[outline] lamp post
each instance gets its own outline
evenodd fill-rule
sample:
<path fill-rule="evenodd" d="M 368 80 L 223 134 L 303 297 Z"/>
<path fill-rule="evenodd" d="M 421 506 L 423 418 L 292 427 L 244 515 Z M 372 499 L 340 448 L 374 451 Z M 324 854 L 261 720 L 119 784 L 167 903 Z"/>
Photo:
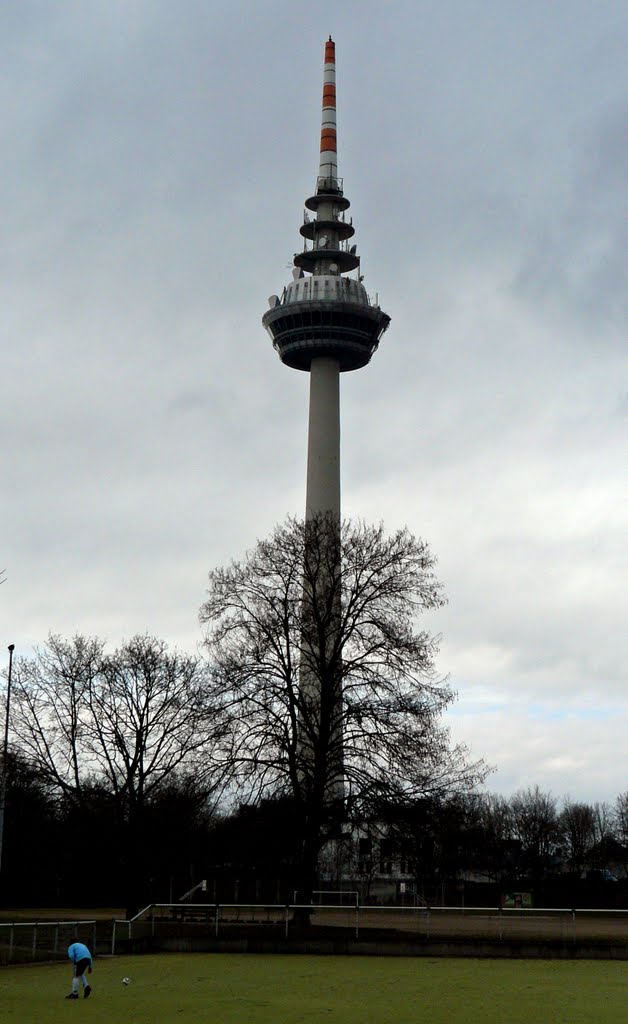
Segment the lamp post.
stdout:
<path fill-rule="evenodd" d="M 2 769 L 0 779 L 0 868 L 1 870 L 3 843 L 6 789 L 7 779 L 7 762 L 11 690 L 12 668 L 13 653 L 15 646 L 13 643 L 8 646 L 9 654 L 9 665 L 7 685 L 4 737 L 2 757 Z"/>

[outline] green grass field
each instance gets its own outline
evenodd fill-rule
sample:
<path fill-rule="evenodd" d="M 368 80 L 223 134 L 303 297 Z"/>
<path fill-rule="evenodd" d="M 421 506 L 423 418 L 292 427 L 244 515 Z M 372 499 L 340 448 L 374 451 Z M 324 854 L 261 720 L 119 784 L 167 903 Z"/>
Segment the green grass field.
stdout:
<path fill-rule="evenodd" d="M 625 962 L 593 961 L 493 961 L 489 960 L 362 957 L 265 956 L 225 954 L 166 954 L 97 960 L 91 977 L 93 992 L 90 1000 L 67 1001 L 63 998 L 70 989 L 70 964 L 0 968 L 0 1019 L 3 1024 L 60 1024 L 68 1021 L 95 1024 L 282 1024 L 326 1022 L 330 1024 L 488 1024 L 623 1024 L 628 1018 L 628 968 Z M 124 975 L 131 979 L 128 988 L 122 985 Z"/>

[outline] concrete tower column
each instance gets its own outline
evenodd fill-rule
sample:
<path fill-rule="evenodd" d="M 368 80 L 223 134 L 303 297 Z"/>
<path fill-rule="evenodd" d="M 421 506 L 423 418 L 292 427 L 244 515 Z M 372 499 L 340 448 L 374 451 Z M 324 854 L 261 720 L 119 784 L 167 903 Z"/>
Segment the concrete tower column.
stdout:
<path fill-rule="evenodd" d="M 340 496 L 340 436 L 339 361 L 331 357 L 319 357 L 312 360 L 310 368 L 310 387 L 306 496 L 306 520 L 312 520 L 315 516 L 329 515 L 339 522 L 341 513 Z"/>

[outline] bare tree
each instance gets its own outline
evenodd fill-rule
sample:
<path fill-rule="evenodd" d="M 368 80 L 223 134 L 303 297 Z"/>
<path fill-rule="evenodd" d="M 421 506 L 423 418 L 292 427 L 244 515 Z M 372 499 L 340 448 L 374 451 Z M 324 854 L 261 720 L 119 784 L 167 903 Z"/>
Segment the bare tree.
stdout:
<path fill-rule="evenodd" d="M 576 802 L 566 797 L 559 818 L 558 825 L 562 839 L 565 843 L 566 851 L 572 871 L 580 874 L 584 868 L 595 840 L 595 818 L 594 809 L 586 803 Z"/>
<path fill-rule="evenodd" d="M 543 792 L 537 786 L 516 792 L 510 800 L 513 834 L 521 843 L 526 865 L 534 879 L 538 880 L 548 868 L 551 856 L 558 834 L 558 818 L 556 801 L 552 794 Z"/>
<path fill-rule="evenodd" d="M 621 847 L 620 857 L 623 864 L 624 872 L 625 876 L 628 877 L 628 790 L 617 796 L 614 807 L 614 829 L 617 840 Z"/>
<path fill-rule="evenodd" d="M 615 833 L 619 842 L 628 848 L 628 790 L 617 795 L 614 808 L 614 819 Z"/>
<path fill-rule="evenodd" d="M 599 869 L 605 868 L 614 846 L 615 834 L 615 825 L 613 809 L 608 802 L 603 801 L 594 803 L 592 808 L 593 818 L 594 837 L 591 860 L 593 866 Z"/>
<path fill-rule="evenodd" d="M 89 736 L 91 729 L 89 714 L 89 693 L 98 672 L 105 644 L 96 638 L 74 637 L 70 642 L 51 634 L 46 646 L 37 650 L 34 658 L 19 658 L 14 666 L 12 732 L 23 754 L 47 782 L 78 801 L 82 799 L 85 784 L 93 766 L 90 759 Z"/>
<path fill-rule="evenodd" d="M 196 657 L 168 651 L 165 643 L 152 637 L 136 636 L 113 654 L 102 658 L 99 671 L 88 693 L 90 722 L 89 749 L 100 774 L 107 779 L 118 797 L 127 799 L 130 806 L 140 806 L 176 772 L 192 771 L 197 778 L 208 779 L 214 767 L 212 759 L 212 741 L 220 732 L 220 724 L 215 716 L 215 706 L 208 701 L 205 675 L 202 664 Z"/>
<path fill-rule="evenodd" d="M 481 861 L 477 866 L 486 868 L 490 880 L 498 880 L 509 867 L 509 847 L 512 836 L 512 813 L 509 800 L 500 794 L 488 793 L 482 793 L 475 796 L 477 807 L 477 820 L 483 836 L 482 851 L 483 865 Z"/>
<path fill-rule="evenodd" d="M 337 833 L 338 821 L 357 807 L 367 819 L 378 802 L 400 801 L 473 785 L 486 771 L 481 763 L 469 763 L 465 748 L 452 746 L 439 718 L 455 697 L 449 685 L 436 674 L 434 663 L 438 639 L 416 628 L 419 614 L 444 604 L 442 590 L 433 573 L 434 560 L 426 544 L 402 529 L 387 537 L 383 528 L 345 521 L 340 531 L 321 518 L 307 524 L 291 519 L 249 552 L 244 560 L 210 572 L 208 597 L 199 614 L 207 629 L 205 646 L 217 689 L 222 691 L 232 722 L 231 746 L 227 753 L 250 800 L 267 795 L 291 795 L 295 805 L 295 827 L 300 829 L 302 857 L 300 886 L 306 892 L 313 887 L 318 853 L 329 837 Z M 331 799 L 341 773 L 346 800 Z"/>

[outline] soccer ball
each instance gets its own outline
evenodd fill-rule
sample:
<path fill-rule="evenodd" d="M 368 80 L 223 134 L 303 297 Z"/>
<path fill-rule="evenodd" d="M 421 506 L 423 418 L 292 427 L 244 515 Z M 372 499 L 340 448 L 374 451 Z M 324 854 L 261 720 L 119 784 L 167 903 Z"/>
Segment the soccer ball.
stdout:
<path fill-rule="evenodd" d="M 128 985 L 130 981 L 129 977 L 124 977 L 122 980 L 122 984 L 126 986 Z"/>

